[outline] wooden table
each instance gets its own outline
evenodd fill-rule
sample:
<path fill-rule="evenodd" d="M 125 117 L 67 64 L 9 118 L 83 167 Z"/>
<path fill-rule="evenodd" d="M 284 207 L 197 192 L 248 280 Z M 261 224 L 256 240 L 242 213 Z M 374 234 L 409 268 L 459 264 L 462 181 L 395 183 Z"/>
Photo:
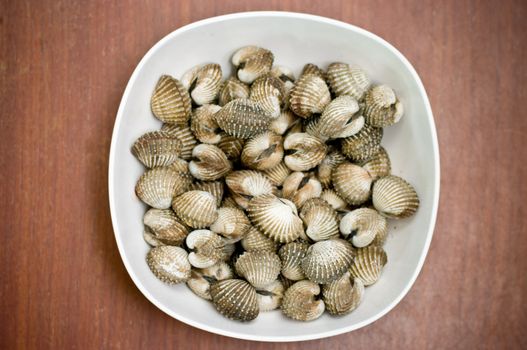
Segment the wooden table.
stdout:
<path fill-rule="evenodd" d="M 0 1 L 0 218 L 2 237 L 0 260 L 0 349 L 8 349 L 199 348 L 376 349 L 423 349 L 526 348 L 527 304 L 527 111 L 527 3 L 523 1 L 281 1 L 127 1 Z M 124 88 L 139 59 L 160 37 L 181 26 L 203 18 L 232 12 L 263 9 L 286 10 L 318 14 L 349 22 L 378 34 L 399 48 L 418 70 L 430 97 L 439 134 L 442 170 L 440 206 L 435 234 L 425 266 L 412 290 L 396 308 L 380 320 L 361 330 L 324 340 L 287 344 L 267 344 L 236 340 L 200 331 L 166 316 L 143 297 L 125 271 L 114 240 L 108 207 L 107 178 L 108 154 L 115 115 Z"/>

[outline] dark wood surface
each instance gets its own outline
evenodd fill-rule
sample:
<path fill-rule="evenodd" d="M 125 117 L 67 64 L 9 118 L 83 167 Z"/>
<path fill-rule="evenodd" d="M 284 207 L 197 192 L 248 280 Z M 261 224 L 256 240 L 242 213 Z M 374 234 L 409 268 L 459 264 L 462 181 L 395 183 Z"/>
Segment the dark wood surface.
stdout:
<path fill-rule="evenodd" d="M 298 349 L 340 348 L 367 349 L 420 349 L 527 348 L 525 333 L 527 325 L 527 117 L 525 105 L 527 98 L 527 2 L 519 1 L 260 1 L 42 1 L 0 0 L 0 238 L 0 349 L 149 348 L 209 349 L 231 347 L 247 349 L 275 348 Z M 396 46 L 415 66 L 428 92 L 435 115 L 441 151 L 441 199 L 435 234 L 425 266 L 410 293 L 392 312 L 370 326 L 354 332 L 324 340 L 286 344 L 267 344 L 236 340 L 201 331 L 168 317 L 144 298 L 128 276 L 118 254 L 112 230 L 107 199 L 107 168 L 111 133 L 120 98 L 133 69 L 145 52 L 162 36 L 183 25 L 212 16 L 240 11 L 266 9 L 313 13 L 349 22 L 378 34 Z"/>

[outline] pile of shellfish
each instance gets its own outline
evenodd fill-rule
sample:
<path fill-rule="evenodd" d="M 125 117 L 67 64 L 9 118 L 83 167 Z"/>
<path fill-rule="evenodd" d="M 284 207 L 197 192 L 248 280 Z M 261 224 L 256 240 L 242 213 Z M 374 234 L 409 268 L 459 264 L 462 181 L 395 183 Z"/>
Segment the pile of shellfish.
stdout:
<path fill-rule="evenodd" d="M 316 320 L 326 309 L 330 315 L 346 315 L 358 307 L 368 286 L 377 282 L 388 259 L 383 247 L 388 235 L 388 219 L 406 218 L 415 213 L 420 203 L 415 190 L 406 180 L 391 174 L 390 156 L 381 145 L 384 127 L 397 123 L 403 115 L 403 105 L 391 87 L 373 83 L 361 67 L 340 62 L 331 63 L 325 70 L 313 64 L 306 64 L 297 78 L 288 67 L 274 65 L 274 54 L 265 48 L 249 46 L 238 49 L 231 57 L 235 75 L 224 79 L 220 64 L 211 63 L 194 66 L 179 79 L 166 75 L 160 78 L 151 97 L 151 111 L 163 124 L 162 129 L 145 133 L 132 145 L 132 153 L 147 169 L 139 179 L 135 188 L 136 195 L 151 208 L 144 215 L 144 239 L 151 246 L 145 261 L 155 276 L 167 284 L 185 283 L 199 297 L 209 300 L 222 315 L 238 321 L 252 321 L 261 312 L 279 309 L 289 318 L 302 321 Z"/>

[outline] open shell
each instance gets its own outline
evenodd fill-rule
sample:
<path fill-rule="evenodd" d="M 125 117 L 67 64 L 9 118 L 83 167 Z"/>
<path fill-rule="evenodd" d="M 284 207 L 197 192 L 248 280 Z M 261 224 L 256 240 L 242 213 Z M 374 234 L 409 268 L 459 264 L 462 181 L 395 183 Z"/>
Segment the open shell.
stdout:
<path fill-rule="evenodd" d="M 225 180 L 227 185 L 233 194 L 236 203 L 245 209 L 248 207 L 250 199 L 256 196 L 273 193 L 275 189 L 274 187 L 266 176 L 259 172 L 251 170 L 241 170 L 239 171 L 234 171 L 227 175 Z"/>
<path fill-rule="evenodd" d="M 295 283 L 287 289 L 284 295 L 281 308 L 284 315 L 290 318 L 301 321 L 311 321 L 316 319 L 321 316 L 325 309 L 325 304 L 322 300 L 314 298 L 321 293 L 319 285 L 310 281 L 304 280 Z"/>
<path fill-rule="evenodd" d="M 243 277 L 256 288 L 263 288 L 276 280 L 280 272 L 281 266 L 280 260 L 277 254 L 273 252 L 259 251 L 253 251 L 251 252 L 246 252 L 239 256 L 235 264 L 237 274 Z"/>
<path fill-rule="evenodd" d="M 365 105 L 364 110 L 364 116 L 366 117 L 366 121 L 371 125 L 377 127 L 384 127 L 392 125 L 398 122 L 403 115 L 403 105 L 397 98 L 394 91 L 388 85 L 380 85 L 372 87 L 365 95 L 364 100 Z"/>
<path fill-rule="evenodd" d="M 184 193 L 174 198 L 172 206 L 177 216 L 187 225 L 194 228 L 202 228 L 210 226 L 217 218 L 216 198 L 208 192 L 193 190 Z"/>
<path fill-rule="evenodd" d="M 246 46 L 237 50 L 232 56 L 231 61 L 236 68 L 237 66 L 237 78 L 243 82 L 250 84 L 259 77 L 267 73 L 271 70 L 274 59 L 274 56 L 272 52 L 263 48 L 255 46 Z"/>
<path fill-rule="evenodd" d="M 229 265 L 225 262 L 221 261 L 214 265 L 204 269 L 194 268 L 192 269 L 190 278 L 186 282 L 188 287 L 197 295 L 202 298 L 207 300 L 211 300 L 210 289 L 211 284 L 219 281 L 233 278 L 233 274 L 232 270 Z"/>
<path fill-rule="evenodd" d="M 369 172 L 373 180 L 384 177 L 390 175 L 391 171 L 391 162 L 389 156 L 384 147 L 380 147 L 378 151 L 369 159 L 361 164 L 362 167 Z"/>
<path fill-rule="evenodd" d="M 356 134 L 341 140 L 341 150 L 344 155 L 353 161 L 360 162 L 365 161 L 369 159 L 378 152 L 381 146 L 380 145 L 383 134 L 383 129 L 374 127 L 366 123 L 361 130 Z"/>
<path fill-rule="evenodd" d="M 361 280 L 365 287 L 374 284 L 379 278 L 382 272 L 383 267 L 387 262 L 387 255 L 381 246 L 371 245 L 366 247 L 357 249 L 356 256 L 354 261 L 349 270 L 352 276 L 353 277 Z"/>
<path fill-rule="evenodd" d="M 317 176 L 320 182 L 324 188 L 328 188 L 331 186 L 332 176 L 332 172 L 335 167 L 340 164 L 346 161 L 346 157 L 340 152 L 335 150 L 335 151 L 328 152 L 324 159 L 320 163 L 317 168 Z"/>
<path fill-rule="evenodd" d="M 347 213 L 341 220 L 339 228 L 342 235 L 346 238 L 351 235 L 351 241 L 355 247 L 363 247 L 367 246 L 373 242 L 373 243 L 382 245 L 386 239 L 388 232 L 388 225 L 386 219 L 377 212 L 376 210 L 368 208 L 359 208 Z"/>
<path fill-rule="evenodd" d="M 265 132 L 250 139 L 246 142 L 241 155 L 241 160 L 244 165 L 252 169 L 263 170 L 272 168 L 279 164 L 282 160 L 284 153 L 282 142 L 282 137 L 271 132 Z"/>
<path fill-rule="evenodd" d="M 230 77 L 222 83 L 218 95 L 218 102 L 220 106 L 223 106 L 229 102 L 236 99 L 243 98 L 249 98 L 250 89 L 248 85 L 242 82 L 234 77 Z"/>
<path fill-rule="evenodd" d="M 176 137 L 180 140 L 182 145 L 181 150 L 180 157 L 185 160 L 190 160 L 192 157 L 192 149 L 197 145 L 197 141 L 195 137 L 190 128 L 186 125 L 183 126 L 174 124 L 163 124 L 161 131 L 164 131 Z"/>
<path fill-rule="evenodd" d="M 348 314 L 357 308 L 362 300 L 364 293 L 364 286 L 361 280 L 351 278 L 350 272 L 346 272 L 342 277 L 335 281 L 322 286 L 322 294 L 326 309 L 330 314 L 339 316 Z"/>
<path fill-rule="evenodd" d="M 415 190 L 408 182 L 397 176 L 391 175 L 375 181 L 372 192 L 372 198 L 374 207 L 383 215 L 390 218 L 405 218 L 414 214 L 417 210 L 419 206 L 419 199 Z"/>
<path fill-rule="evenodd" d="M 324 159 L 327 151 L 327 146 L 322 140 L 306 133 L 295 133 L 287 136 L 284 141 L 284 148 L 286 151 L 286 155 L 284 159 L 285 164 L 293 171 L 306 171 L 315 167 Z"/>
<path fill-rule="evenodd" d="M 230 135 L 239 138 L 247 139 L 268 130 L 271 120 L 271 116 L 257 103 L 248 99 L 237 99 L 228 103 L 219 110 L 214 116 L 215 119 L 220 128 Z"/>
<path fill-rule="evenodd" d="M 281 260 L 282 266 L 281 272 L 283 276 L 292 281 L 296 281 L 305 279 L 304 273 L 302 269 L 301 263 L 309 247 L 309 244 L 304 242 L 291 242 L 286 244 L 281 247 L 278 253 Z"/>
<path fill-rule="evenodd" d="M 166 123 L 185 125 L 190 117 L 191 107 L 191 102 L 189 94 L 183 85 L 176 79 L 167 75 L 163 75 L 159 79 L 151 98 L 151 109 L 156 118 Z"/>
<path fill-rule="evenodd" d="M 276 252 L 278 244 L 255 228 L 251 226 L 245 236 L 242 238 L 241 243 L 242 246 L 245 251 L 263 251 Z"/>
<path fill-rule="evenodd" d="M 331 282 L 342 276 L 351 265 L 355 254 L 354 249 L 350 243 L 342 239 L 328 239 L 330 240 L 320 241 L 315 243 L 309 247 L 302 261 L 302 268 L 307 278 L 316 283 L 323 284 Z"/>
<path fill-rule="evenodd" d="M 227 318 L 239 321 L 245 322 L 253 320 L 258 316 L 259 312 L 256 290 L 248 282 L 238 279 L 226 279 L 212 284 L 210 288 L 210 296 L 211 294 L 213 304 L 218 311 Z"/>
<path fill-rule="evenodd" d="M 284 83 L 280 79 L 269 74 L 266 74 L 255 80 L 251 86 L 250 95 L 250 99 L 258 103 L 263 109 L 267 111 L 271 118 L 277 118 L 280 114 L 281 109 L 284 103 L 285 91 Z"/>
<path fill-rule="evenodd" d="M 219 127 L 216 122 L 214 118 L 214 114 L 221 109 L 221 107 L 213 104 L 207 104 L 195 109 L 191 115 L 191 129 L 196 138 L 201 142 L 211 144 L 217 144 L 221 140 L 221 136 Z"/>
<path fill-rule="evenodd" d="M 303 118 L 308 118 L 315 114 L 323 113 L 324 108 L 331 102 L 331 96 L 328 87 L 323 79 L 316 75 L 310 74 L 302 75 L 296 82 L 289 95 L 289 105 L 291 110 L 297 115 Z"/>
<path fill-rule="evenodd" d="M 322 192 L 322 186 L 316 178 L 310 174 L 299 172 L 293 172 L 283 181 L 282 195 L 283 197 L 292 201 L 298 209 L 303 206 L 304 202 L 311 198 L 315 198 L 320 196 Z"/>
<path fill-rule="evenodd" d="M 215 145 L 204 144 L 200 144 L 195 147 L 192 153 L 194 160 L 190 161 L 189 168 L 190 173 L 197 179 L 205 181 L 213 181 L 221 178 L 231 171 L 232 165 L 223 151 Z"/>
<path fill-rule="evenodd" d="M 139 179 L 135 188 L 135 191 L 138 197 L 145 203 L 157 209 L 166 209 L 170 207 L 173 198 L 186 190 L 189 184 L 185 178 L 177 171 L 169 167 L 158 167 L 146 171 Z"/>
<path fill-rule="evenodd" d="M 192 252 L 190 253 L 188 258 L 191 265 L 198 268 L 206 268 L 212 266 L 218 262 L 228 260 L 234 251 L 234 245 L 229 243 L 219 235 L 209 230 L 202 229 L 193 231 L 186 237 L 186 245 Z"/>
<path fill-rule="evenodd" d="M 334 188 L 339 195 L 348 203 L 352 205 L 359 205 L 365 202 L 370 198 L 372 179 L 369 173 L 362 167 L 346 162 L 337 166 L 334 170 L 332 176 Z"/>
<path fill-rule="evenodd" d="M 175 161 L 181 153 L 182 143 L 178 138 L 166 132 L 160 131 L 153 131 L 143 135 L 135 141 L 132 147 L 132 154 L 143 164 L 147 167 L 150 168 L 169 165 Z"/>
<path fill-rule="evenodd" d="M 269 169 L 263 171 L 263 173 L 270 181 L 273 185 L 278 186 L 282 186 L 282 185 L 291 172 L 291 170 L 287 167 L 283 161 L 277 165 Z"/>
<path fill-rule="evenodd" d="M 327 79 L 332 91 L 333 91 L 336 96 L 349 95 L 357 100 L 361 100 L 371 83 L 370 79 L 362 69 L 356 66 L 351 66 L 345 63 L 339 62 L 331 63 L 327 70 Z"/>
<path fill-rule="evenodd" d="M 219 208 L 217 212 L 218 216 L 215 222 L 210 225 L 210 230 L 223 236 L 229 240 L 229 242 L 236 242 L 242 239 L 251 227 L 250 221 L 242 210 L 234 208 Z"/>
<path fill-rule="evenodd" d="M 221 66 L 215 63 L 211 63 L 200 66 L 193 67 L 182 76 L 181 82 L 189 92 L 192 99 L 197 105 L 203 105 L 211 103 L 216 99 L 221 85 L 222 73 Z"/>
<path fill-rule="evenodd" d="M 220 207 L 223 198 L 224 190 L 224 185 L 223 181 L 198 181 L 190 186 L 189 190 L 194 190 L 205 191 L 211 193 L 216 199 L 216 203 L 217 207 Z"/>
<path fill-rule="evenodd" d="M 146 212 L 143 218 L 143 223 L 149 228 L 156 239 L 166 245 L 180 245 L 185 239 L 189 232 L 188 227 L 182 223 L 171 209 L 158 209 L 152 208 Z"/>
<path fill-rule="evenodd" d="M 274 310 L 280 307 L 281 303 L 285 290 L 284 286 L 280 280 L 276 280 L 265 287 L 256 289 L 259 308 L 260 311 L 263 312 Z"/>
<path fill-rule="evenodd" d="M 147 253 L 146 260 L 147 264 L 156 277 L 162 281 L 169 284 L 175 284 L 185 282 L 190 277 L 191 271 L 191 266 L 188 260 L 188 253 L 182 248 L 174 246 L 157 246 L 159 247 L 154 247 Z"/>
<path fill-rule="evenodd" d="M 300 213 L 300 216 L 304 223 L 305 227 L 305 232 L 308 237 L 314 241 L 320 241 L 332 238 L 337 238 L 339 234 L 339 229 L 338 216 L 335 210 L 326 202 L 317 198 L 313 198 L 306 202 Z M 310 205 L 311 201 L 315 204 Z"/>

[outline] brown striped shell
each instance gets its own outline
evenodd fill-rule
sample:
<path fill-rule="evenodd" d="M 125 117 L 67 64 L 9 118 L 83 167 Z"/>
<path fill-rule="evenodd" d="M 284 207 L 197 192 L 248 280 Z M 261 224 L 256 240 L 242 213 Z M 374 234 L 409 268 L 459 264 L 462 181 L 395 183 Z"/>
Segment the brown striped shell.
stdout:
<path fill-rule="evenodd" d="M 222 74 L 221 65 L 214 63 L 202 65 L 193 67 L 182 76 L 181 81 L 183 85 L 189 92 L 191 97 L 195 104 L 199 105 L 203 105 L 211 103 L 216 100 L 221 84 Z"/>
<path fill-rule="evenodd" d="M 374 181 L 372 193 L 373 206 L 383 215 L 390 218 L 405 218 L 414 214 L 417 210 L 419 206 L 419 199 L 415 190 L 407 181 L 397 176 L 391 175 Z"/>
<path fill-rule="evenodd" d="M 324 200 L 329 204 L 330 204 L 332 208 L 338 211 L 343 211 L 347 208 L 347 203 L 332 189 L 325 189 L 320 196 L 320 198 Z"/>
<path fill-rule="evenodd" d="M 293 171 L 307 171 L 317 166 L 324 158 L 326 156 L 327 148 L 326 144 L 318 138 L 306 133 L 296 133 L 288 135 L 284 140 L 284 144 L 283 145 L 286 152 L 284 159 L 285 164 Z"/>
<path fill-rule="evenodd" d="M 319 241 L 338 237 L 339 233 L 338 213 L 326 202 L 316 197 L 305 202 L 300 213 L 300 217 L 304 223 L 306 235 L 313 241 Z M 309 204 L 313 201 L 313 205 Z"/>
<path fill-rule="evenodd" d="M 213 181 L 221 178 L 231 171 L 232 165 L 223 151 L 215 145 L 203 144 L 199 144 L 194 149 L 192 153 L 194 160 L 190 161 L 189 168 L 190 173 L 197 179 L 204 181 Z"/>
<path fill-rule="evenodd" d="M 197 141 L 192 132 L 190 128 L 186 125 L 183 126 L 174 124 L 163 124 L 161 131 L 164 131 L 176 137 L 180 140 L 182 144 L 180 157 L 185 160 L 190 160 L 192 157 L 192 150 L 197 145 Z"/>
<path fill-rule="evenodd" d="M 377 85 L 366 92 L 364 99 L 364 116 L 369 124 L 376 127 L 384 127 L 392 125 L 396 123 L 400 120 L 404 113 L 403 106 L 396 96 L 394 91 L 388 85 Z"/>
<path fill-rule="evenodd" d="M 288 279 L 292 281 L 296 281 L 305 279 L 304 273 L 302 269 L 301 263 L 309 247 L 309 244 L 304 242 L 291 242 L 282 246 L 278 252 L 282 265 L 281 274 Z"/>
<path fill-rule="evenodd" d="M 323 113 L 324 108 L 331 102 L 331 96 L 328 87 L 323 79 L 315 75 L 309 74 L 307 75 L 302 75 L 296 82 L 289 95 L 289 105 L 291 110 L 297 115 L 303 118 L 308 118 L 315 114 Z"/>
<path fill-rule="evenodd" d="M 223 106 L 233 100 L 242 98 L 244 99 L 249 98 L 250 89 L 249 85 L 246 84 L 234 77 L 230 77 L 223 82 L 220 88 L 218 95 L 218 105 Z"/>
<path fill-rule="evenodd" d="M 224 185 L 223 181 L 198 181 L 190 186 L 189 190 L 196 190 L 205 191 L 211 193 L 216 199 L 216 204 L 219 208 L 223 200 L 224 189 Z"/>
<path fill-rule="evenodd" d="M 351 235 L 351 241 L 355 247 L 365 247 L 372 243 L 382 245 L 386 239 L 388 232 L 388 225 L 386 219 L 377 212 L 376 210 L 368 208 L 359 208 L 347 213 L 341 220 L 339 228 L 342 235 L 346 238 Z"/>
<path fill-rule="evenodd" d="M 280 280 L 276 280 L 265 287 L 259 288 L 256 290 L 259 308 L 260 311 L 263 312 L 274 310 L 280 307 L 281 303 L 285 290 L 284 286 Z"/>
<path fill-rule="evenodd" d="M 249 252 L 245 252 L 237 258 L 235 265 L 235 268 L 238 275 L 244 278 L 256 288 L 263 288 L 276 280 L 280 272 L 281 266 L 280 260 L 277 254 L 273 252 L 259 251 L 253 251 Z"/>
<path fill-rule="evenodd" d="M 280 114 L 281 109 L 284 103 L 285 93 L 285 88 L 284 84 L 280 79 L 269 74 L 266 74 L 256 79 L 251 86 L 250 95 L 250 99 L 258 104 L 268 113 L 271 118 L 277 118 Z"/>
<path fill-rule="evenodd" d="M 369 172 L 373 180 L 390 175 L 391 171 L 391 162 L 389 156 L 384 147 L 380 147 L 378 151 L 369 159 L 361 164 L 362 167 Z"/>
<path fill-rule="evenodd" d="M 305 64 L 302 70 L 301 75 L 314 75 L 326 80 L 326 73 L 321 68 L 316 65 L 311 63 L 306 63 L 308 64 Z"/>
<path fill-rule="evenodd" d="M 242 238 L 241 243 L 242 246 L 245 251 L 263 251 L 276 252 L 278 244 L 268 237 L 262 233 L 257 229 L 255 227 L 251 226 L 244 237 Z"/>
<path fill-rule="evenodd" d="M 220 130 L 214 118 L 214 114 L 222 108 L 216 105 L 211 104 L 207 104 L 200 107 L 194 110 L 191 115 L 191 129 L 194 135 L 200 142 L 204 143 L 213 144 L 217 144 L 221 139 Z"/>
<path fill-rule="evenodd" d="M 301 208 L 305 202 L 311 198 L 315 198 L 320 196 L 322 192 L 322 187 L 319 181 L 313 176 L 311 174 L 299 172 L 293 172 L 287 177 L 283 183 L 282 192 L 283 197 L 292 201 L 297 208 Z"/>
<path fill-rule="evenodd" d="M 230 319 L 245 322 L 255 319 L 259 315 L 259 310 L 257 296 L 255 288 L 251 286 L 248 282 L 238 279 L 226 279 L 212 284 L 210 288 L 210 293 L 213 304 L 218 311 L 224 316 Z"/>
<path fill-rule="evenodd" d="M 137 139 L 132 146 L 132 154 L 143 164 L 147 167 L 150 168 L 169 165 L 175 161 L 181 153 L 182 145 L 181 141 L 176 137 L 166 132 L 160 131 L 155 131 L 151 132 L 147 132 Z"/>
<path fill-rule="evenodd" d="M 261 173 L 253 170 L 241 170 L 237 171 L 234 171 L 227 175 L 225 179 L 226 183 L 232 194 L 237 204 L 246 209 L 248 206 L 251 198 L 264 194 L 272 194 L 275 189 L 267 177 Z"/>
<path fill-rule="evenodd" d="M 371 245 L 366 247 L 357 249 L 355 259 L 349 270 L 352 277 L 361 280 L 365 287 L 374 284 L 379 278 L 382 272 L 383 267 L 387 262 L 387 255 L 381 246 Z"/>
<path fill-rule="evenodd" d="M 185 284 L 197 295 L 202 298 L 207 300 L 211 300 L 210 289 L 211 284 L 219 281 L 233 278 L 233 273 L 231 267 L 225 262 L 221 261 L 207 268 L 199 269 L 201 268 L 192 268 L 190 277 Z"/>
<path fill-rule="evenodd" d="M 220 128 L 230 135 L 239 138 L 246 139 L 268 130 L 270 124 L 272 119 L 270 115 L 257 103 L 248 99 L 238 99 L 230 102 L 223 106 L 214 116 L 215 119 Z"/>
<path fill-rule="evenodd" d="M 151 247 L 155 247 L 165 245 L 167 244 L 165 244 L 156 238 L 155 234 L 148 226 L 144 226 L 143 233 L 143 238 L 147 244 L 151 246 Z"/>
<path fill-rule="evenodd" d="M 136 185 L 135 191 L 138 197 L 145 203 L 152 207 L 159 209 L 165 209 L 169 208 L 174 197 L 186 191 L 189 184 L 183 176 L 177 171 L 170 167 L 158 167 L 146 171 L 139 179 Z"/>
<path fill-rule="evenodd" d="M 220 132 L 221 138 L 217 146 L 224 152 L 228 159 L 233 160 L 237 160 L 240 156 L 244 146 L 245 140 L 238 138 L 232 136 L 226 133 Z"/>
<path fill-rule="evenodd" d="M 217 212 L 219 217 L 210 225 L 210 230 L 220 234 L 232 243 L 241 240 L 251 227 L 250 221 L 242 210 L 235 208 L 219 208 Z"/>
<path fill-rule="evenodd" d="M 191 110 L 191 102 L 189 94 L 183 85 L 176 79 L 167 75 L 162 75 L 158 81 L 151 98 L 151 109 L 156 118 L 166 123 L 169 123 L 181 125 L 186 125 L 189 119 Z"/>
<path fill-rule="evenodd" d="M 320 163 L 317 168 L 317 176 L 320 182 L 324 188 L 328 188 L 331 186 L 332 176 L 332 172 L 335 167 L 340 164 L 346 161 L 346 157 L 340 152 L 336 150 L 328 152 L 324 159 Z"/>
<path fill-rule="evenodd" d="M 291 172 L 291 170 L 287 167 L 283 161 L 277 165 L 269 169 L 263 171 L 263 173 L 270 181 L 273 185 L 278 186 L 282 186 L 285 180 Z"/>
<path fill-rule="evenodd" d="M 152 208 L 146 212 L 143 218 L 143 222 L 151 231 L 155 238 L 164 244 L 169 245 L 180 245 L 185 239 L 189 232 L 188 227 L 182 223 L 171 209 L 158 209 Z"/>
<path fill-rule="evenodd" d="M 350 272 L 346 272 L 342 277 L 337 280 L 322 286 L 322 294 L 326 309 L 331 315 L 339 316 L 348 314 L 357 308 L 362 300 L 364 293 L 364 286 L 361 280 L 351 278 Z"/>
<path fill-rule="evenodd" d="M 287 289 L 282 300 L 282 304 L 281 309 L 285 316 L 300 321 L 311 321 L 316 319 L 321 316 L 325 309 L 325 305 L 323 301 L 315 297 L 320 294 L 321 291 L 319 285 L 307 280 L 298 281 Z"/>
<path fill-rule="evenodd" d="M 307 278 L 315 283 L 324 284 L 331 282 L 341 277 L 348 269 L 352 264 L 355 253 L 351 243 L 339 238 L 316 242 L 309 247 L 302 261 L 302 268 Z"/>
<path fill-rule="evenodd" d="M 191 276 L 191 266 L 188 260 L 188 253 L 182 248 L 174 246 L 159 246 L 151 248 L 146 257 L 147 264 L 155 276 L 162 281 L 169 284 L 175 284 L 184 282 Z"/>
<path fill-rule="evenodd" d="M 361 162 L 371 158 L 375 154 L 379 151 L 381 141 L 383 134 L 383 129 L 374 127 L 366 123 L 361 130 L 356 134 L 341 140 L 341 150 L 344 155 L 353 161 Z"/>
<path fill-rule="evenodd" d="M 186 238 L 186 245 L 191 251 L 188 258 L 191 265 L 198 268 L 207 268 L 219 262 L 228 260 L 234 251 L 234 245 L 229 243 L 219 235 L 209 230 L 203 229 L 199 229 L 191 232 Z"/>
<path fill-rule="evenodd" d="M 327 79 L 332 91 L 333 91 L 336 96 L 349 95 L 357 100 L 361 100 L 364 94 L 370 86 L 371 82 L 365 72 L 360 68 L 356 66 L 351 66 L 345 63 L 340 62 L 336 62 L 329 65 L 327 71 Z"/>
<path fill-rule="evenodd" d="M 241 160 L 244 165 L 250 168 L 258 170 L 264 170 L 272 168 L 281 162 L 284 154 L 282 139 L 282 137 L 271 132 L 265 132 L 250 139 L 245 144 L 241 156 Z"/>
<path fill-rule="evenodd" d="M 233 55 L 231 59 L 232 64 L 237 68 L 237 76 L 240 81 L 250 84 L 259 77 L 267 73 L 271 70 L 274 59 L 274 56 L 272 52 L 263 48 L 255 46 L 246 46 L 237 50 Z"/>
<path fill-rule="evenodd" d="M 336 191 L 346 202 L 352 205 L 359 205 L 365 202 L 370 198 L 372 179 L 370 175 L 366 170 L 359 166 L 348 162 L 346 162 L 339 165 L 333 170 L 332 177 L 333 184 Z"/>
<path fill-rule="evenodd" d="M 210 226 L 217 218 L 216 198 L 208 192 L 193 190 L 184 193 L 174 198 L 172 206 L 177 216 L 187 225 L 194 228 L 202 228 Z"/>

